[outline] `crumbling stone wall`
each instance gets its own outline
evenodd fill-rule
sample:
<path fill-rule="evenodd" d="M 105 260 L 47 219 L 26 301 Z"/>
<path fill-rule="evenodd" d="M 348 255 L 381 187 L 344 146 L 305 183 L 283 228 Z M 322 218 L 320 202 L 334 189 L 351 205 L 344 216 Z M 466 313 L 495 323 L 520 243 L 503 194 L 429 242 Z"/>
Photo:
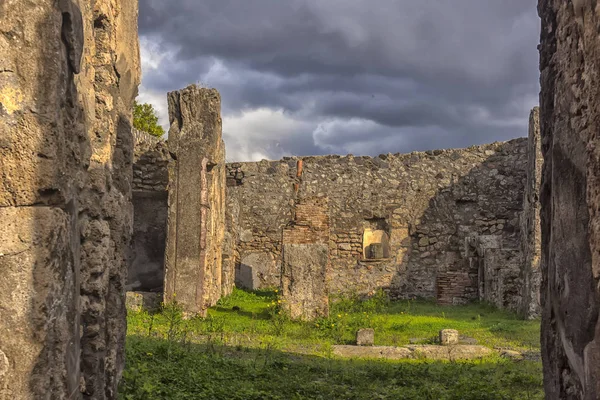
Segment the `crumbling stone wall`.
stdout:
<path fill-rule="evenodd" d="M 475 234 L 467 238 L 465 251 L 470 264 L 477 266 L 477 277 L 479 284 L 479 299 L 501 308 L 508 308 L 517 311 L 517 307 L 521 301 L 521 286 L 520 275 L 522 267 L 522 254 L 520 248 L 504 248 L 501 236 L 495 235 L 479 235 Z M 447 294 L 443 296 L 438 290 L 438 298 L 440 303 L 451 304 L 454 297 Z M 455 284 L 450 285 L 451 290 L 456 291 L 460 286 Z M 463 274 L 463 282 L 469 283 L 471 277 L 466 278 Z"/>
<path fill-rule="evenodd" d="M 140 77 L 137 32 L 137 2 L 98 0 L 92 3 L 78 0 L 42 1 L 35 2 L 0 2 L 0 222 L 0 399 L 74 398 L 114 399 L 123 366 L 125 330 L 125 285 L 127 249 L 130 245 L 132 221 L 131 189 L 132 161 L 131 109 Z"/>
<path fill-rule="evenodd" d="M 525 186 L 523 209 L 521 220 L 522 247 L 523 257 L 521 277 L 522 281 L 522 299 L 521 314 L 529 319 L 539 317 L 540 313 L 540 295 L 541 273 L 540 267 L 541 245 L 540 208 L 540 186 L 543 161 L 539 121 L 539 108 L 535 107 L 531 112 L 529 123 L 527 180 Z"/>
<path fill-rule="evenodd" d="M 600 206 L 600 149 L 597 144 L 600 130 L 600 44 L 598 37 L 600 12 L 595 1 L 579 1 L 539 0 L 538 9 L 542 22 L 540 52 L 541 85 L 540 106 L 540 123 L 544 161 L 542 176 L 541 198 L 542 282 L 541 288 L 542 310 L 542 352 L 546 397 L 550 399 L 598 399 L 600 395 Z"/>
<path fill-rule="evenodd" d="M 282 241 L 283 250 L 281 283 L 283 307 L 292 319 L 312 320 L 318 317 L 328 316 L 329 312 L 327 276 L 330 264 L 329 253 L 329 210 L 327 198 L 316 197 L 306 199 L 296 204 L 293 210 L 294 214 L 294 221 L 283 230 Z"/>
<path fill-rule="evenodd" d="M 326 196 L 329 200 L 330 230 L 329 251 L 331 262 L 327 278 L 329 290 L 335 293 L 353 291 L 366 295 L 381 287 L 396 297 L 420 296 L 433 297 L 442 292 L 440 301 L 455 304 L 479 297 L 478 264 L 468 254 L 465 244 L 467 236 L 495 235 L 507 258 L 495 257 L 497 268 L 490 267 L 490 271 L 497 270 L 516 253 L 520 258 L 520 214 L 523 208 L 523 195 L 527 164 L 527 139 L 518 139 L 508 142 L 458 149 L 383 155 L 377 157 L 331 156 L 303 157 L 302 172 L 298 172 L 298 158 L 228 165 L 227 192 L 228 211 L 235 210 L 235 218 L 228 219 L 228 231 L 235 232 L 240 266 L 248 256 L 268 261 L 261 266 L 265 285 L 276 285 L 280 278 L 283 227 L 294 219 L 292 213 L 295 200 Z M 367 229 L 384 232 L 389 239 L 389 257 L 382 259 L 364 259 L 363 236 Z M 517 271 L 517 279 L 512 281 L 501 301 L 504 306 L 517 310 L 520 299 L 520 282 Z"/>
<path fill-rule="evenodd" d="M 164 258 L 166 242 L 168 199 L 168 166 L 170 159 L 166 142 L 148 134 L 135 129 L 133 130 L 134 144 L 133 188 L 134 223 L 133 230 L 133 254 L 128 276 L 128 290 L 149 291 L 161 291 L 163 287 L 164 275 Z"/>
<path fill-rule="evenodd" d="M 165 301 L 177 300 L 188 314 L 205 314 L 207 308 L 215 304 L 222 294 L 222 268 L 225 221 L 225 150 L 221 132 L 220 95 L 216 90 L 200 88 L 194 85 L 179 91 L 168 93 L 169 112 L 171 127 L 169 131 L 168 148 L 173 160 L 169 165 L 169 183 L 166 256 L 165 263 Z"/>

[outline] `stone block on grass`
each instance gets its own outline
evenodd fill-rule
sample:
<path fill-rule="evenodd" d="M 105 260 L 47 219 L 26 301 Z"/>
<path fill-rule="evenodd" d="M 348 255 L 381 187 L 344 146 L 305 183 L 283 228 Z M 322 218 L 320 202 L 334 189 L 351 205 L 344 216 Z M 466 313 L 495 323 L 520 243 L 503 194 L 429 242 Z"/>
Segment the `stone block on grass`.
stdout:
<path fill-rule="evenodd" d="M 444 329 L 439 331 L 439 340 L 441 345 L 454 345 L 458 344 L 459 340 L 459 333 L 457 330 L 451 329 Z"/>
<path fill-rule="evenodd" d="M 359 346 L 373 346 L 374 344 L 374 329 L 368 328 L 364 328 L 366 329 L 360 329 L 357 331 L 356 340 L 356 344 Z"/>

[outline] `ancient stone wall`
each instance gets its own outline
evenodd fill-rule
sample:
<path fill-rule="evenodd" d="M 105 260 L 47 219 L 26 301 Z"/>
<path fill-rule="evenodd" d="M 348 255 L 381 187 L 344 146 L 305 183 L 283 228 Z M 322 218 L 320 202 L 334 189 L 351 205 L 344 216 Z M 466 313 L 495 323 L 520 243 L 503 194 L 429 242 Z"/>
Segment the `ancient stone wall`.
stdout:
<path fill-rule="evenodd" d="M 127 249 L 130 245 L 132 224 L 131 186 L 132 182 L 132 158 L 131 109 L 140 77 L 136 1 L 97 0 L 93 3 L 80 0 L 41 0 L 34 3 L 19 1 L 0 2 L 0 222 L 0 399 L 114 399 L 123 366 L 125 330 L 125 286 Z"/>
<path fill-rule="evenodd" d="M 328 316 L 329 311 L 327 275 L 330 266 L 329 249 L 330 230 L 329 219 L 329 210 L 327 198 L 316 197 L 306 199 L 296 204 L 293 210 L 294 216 L 294 221 L 283 229 L 282 240 L 282 259 L 281 288 L 283 307 L 292 319 L 312 320 L 318 317 Z"/>
<path fill-rule="evenodd" d="M 355 291 L 366 295 L 381 287 L 396 297 L 420 296 L 433 297 L 441 293 L 440 301 L 455 304 L 479 297 L 479 256 L 470 254 L 465 244 L 468 236 L 495 236 L 506 258 L 496 255 L 488 260 L 498 265 L 489 265 L 490 271 L 501 270 L 504 263 L 521 256 L 519 215 L 523 208 L 523 194 L 527 163 L 527 139 L 518 139 L 509 142 L 459 149 L 384 155 L 377 157 L 331 156 L 303 157 L 301 165 L 296 157 L 275 161 L 228 164 L 227 189 L 227 211 L 236 215 L 228 220 L 228 232 L 235 232 L 238 267 L 259 268 L 263 286 L 277 286 L 280 281 L 282 238 L 282 229 L 292 220 L 295 201 L 315 197 L 327 197 L 329 201 L 330 229 L 329 250 L 331 264 L 327 278 L 329 290 L 333 293 Z M 497 302 L 508 308 L 517 309 L 520 301 L 519 269 L 516 279 L 506 279 L 505 292 Z M 379 242 L 369 243 L 372 238 L 378 238 Z M 372 251 L 380 257 L 369 257 Z"/>
<path fill-rule="evenodd" d="M 497 235 L 479 235 L 475 234 L 467 238 L 465 250 L 472 271 L 477 271 L 479 299 L 501 308 L 508 308 L 518 312 L 517 307 L 521 303 L 522 283 L 520 276 L 523 258 L 520 248 L 505 248 L 501 237 Z M 461 286 L 455 283 L 448 287 L 438 291 L 438 299 L 441 304 L 453 304 L 454 292 Z M 473 278 L 464 273 L 460 281 L 468 285 Z M 446 290 L 450 290 L 450 294 L 445 294 Z"/>
<path fill-rule="evenodd" d="M 521 270 L 522 288 L 522 304 L 520 312 L 523 316 L 530 319 L 540 317 L 540 293 L 541 275 L 540 264 L 541 248 L 540 213 L 540 187 L 543 158 L 541 148 L 541 142 L 539 120 L 539 108 L 537 107 L 531 111 L 529 123 L 527 180 L 525 186 L 523 209 L 521 217 L 521 225 L 523 261 Z"/>
<path fill-rule="evenodd" d="M 134 151 L 133 180 L 134 230 L 133 237 L 134 241 L 132 261 L 128 272 L 128 290 L 155 291 L 161 291 L 163 287 L 164 275 L 164 258 L 166 243 L 168 201 L 168 164 L 171 159 L 168 150 L 166 142 L 148 134 L 134 129 L 133 134 L 135 146 Z"/>
<path fill-rule="evenodd" d="M 599 142 L 600 120 L 600 44 L 598 37 L 600 12 L 595 1 L 539 0 L 538 9 L 542 22 L 540 52 L 541 85 L 540 106 L 540 124 L 544 162 L 540 195 L 541 204 L 542 278 L 541 290 L 542 310 L 542 351 L 546 399 L 598 399 L 600 395 L 600 152 Z"/>
<path fill-rule="evenodd" d="M 165 301 L 177 300 L 188 314 L 205 314 L 207 308 L 215 304 L 222 294 L 223 271 L 222 267 L 225 223 L 225 150 L 221 132 L 220 95 L 215 89 L 205 89 L 192 85 L 184 90 L 168 93 L 170 124 L 168 148 L 173 160 L 169 165 L 169 182 L 166 255 L 165 264 Z"/>

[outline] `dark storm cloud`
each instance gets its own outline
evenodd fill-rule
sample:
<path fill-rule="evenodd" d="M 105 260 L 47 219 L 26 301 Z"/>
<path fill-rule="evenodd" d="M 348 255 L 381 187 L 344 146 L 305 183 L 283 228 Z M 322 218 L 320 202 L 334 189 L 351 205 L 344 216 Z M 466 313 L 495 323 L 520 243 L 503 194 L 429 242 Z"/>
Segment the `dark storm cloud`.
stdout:
<path fill-rule="evenodd" d="M 144 71 L 144 89 L 163 93 L 199 81 L 218 88 L 222 94 L 224 118 L 260 108 L 282 109 L 299 122 L 299 129 L 281 133 L 276 149 L 292 154 L 339 152 L 364 149 L 368 152 L 408 151 L 433 147 L 458 147 L 525 136 L 528 109 L 536 104 L 538 91 L 537 48 L 539 26 L 535 0 L 482 1 L 478 0 L 379 0 L 375 2 L 363 0 L 140 0 L 140 35 L 153 43 L 155 52 L 168 54 L 158 68 Z M 265 136 L 261 142 L 263 155 L 278 156 L 270 144 L 275 138 Z"/>

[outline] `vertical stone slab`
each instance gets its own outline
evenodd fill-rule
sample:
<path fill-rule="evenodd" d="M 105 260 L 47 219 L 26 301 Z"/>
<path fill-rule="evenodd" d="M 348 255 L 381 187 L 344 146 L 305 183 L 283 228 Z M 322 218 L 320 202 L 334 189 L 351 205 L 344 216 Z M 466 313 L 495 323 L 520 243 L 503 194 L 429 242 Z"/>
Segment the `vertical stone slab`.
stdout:
<path fill-rule="evenodd" d="M 131 238 L 131 182 L 132 168 L 131 109 L 140 77 L 136 1 L 97 0 L 93 3 L 80 0 L 43 0 L 35 2 L 0 2 L 0 25 L 5 33 L 0 37 L 0 214 L 0 399 L 114 399 L 123 366 L 125 331 L 125 284 L 127 251 Z"/>
<path fill-rule="evenodd" d="M 600 395 L 600 195 L 600 149 L 598 136 L 600 132 L 600 44 L 598 37 L 600 10 L 594 1 L 539 0 L 538 9 L 542 22 L 540 52 L 541 85 L 540 106 L 540 125 L 544 160 L 541 191 L 541 259 L 542 279 L 541 290 L 542 312 L 542 353 L 546 399 L 598 399 Z"/>
<path fill-rule="evenodd" d="M 178 301 L 189 315 L 205 315 L 207 308 L 215 304 L 221 295 L 222 265 L 222 250 L 224 238 L 225 218 L 225 151 L 221 133 L 222 125 L 220 113 L 220 94 L 215 89 L 205 89 L 192 85 L 185 89 L 168 94 L 170 125 L 168 145 L 173 161 L 169 167 L 169 184 L 167 245 L 165 261 L 165 301 Z"/>
<path fill-rule="evenodd" d="M 312 198 L 307 199 L 296 205 L 294 224 L 284 229 L 282 242 L 283 254 L 281 279 L 282 289 L 282 297 L 284 308 L 293 319 L 311 320 L 323 316 L 328 316 L 329 310 L 327 284 L 326 280 L 329 267 L 329 212 L 327 198 Z"/>
<path fill-rule="evenodd" d="M 540 295 L 541 273 L 540 267 L 541 245 L 540 206 L 540 185 L 543 161 L 541 149 L 541 143 L 539 119 L 539 108 L 535 107 L 530 113 L 527 152 L 528 156 L 527 165 L 527 179 L 523 199 L 523 210 L 521 216 L 521 239 L 523 258 L 521 276 L 522 284 L 520 313 L 527 319 L 537 318 L 540 314 Z"/>

